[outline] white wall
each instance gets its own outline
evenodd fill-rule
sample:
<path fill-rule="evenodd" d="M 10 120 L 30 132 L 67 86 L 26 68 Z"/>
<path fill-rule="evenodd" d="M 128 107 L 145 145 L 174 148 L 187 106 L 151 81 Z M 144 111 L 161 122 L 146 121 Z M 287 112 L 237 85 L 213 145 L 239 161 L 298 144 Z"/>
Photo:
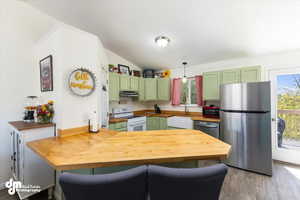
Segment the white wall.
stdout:
<path fill-rule="evenodd" d="M 53 57 L 54 91 L 38 94 L 44 99 L 52 98 L 55 102 L 55 106 L 56 116 L 55 120 L 58 128 L 63 129 L 78 127 L 87 125 L 89 116 L 95 110 L 99 112 L 103 106 L 102 100 L 100 97 L 100 89 L 102 74 L 101 68 L 108 65 L 104 49 L 100 41 L 97 36 L 63 24 L 60 24 L 49 34 L 36 45 L 36 63 L 43 58 L 51 54 Z M 95 73 L 97 80 L 97 86 L 95 92 L 91 95 L 87 97 L 78 97 L 71 93 L 68 87 L 68 78 L 70 73 L 75 69 L 81 67 L 86 68 Z M 38 75 L 39 71 L 35 73 Z"/>
<path fill-rule="evenodd" d="M 20 1 L 10 0 L 0 0 L 0 22 L 1 26 L 0 33 L 1 42 L 0 49 L 0 66 L 1 70 L 0 75 L 0 88 L 1 92 L 0 105 L 0 136 L 1 140 L 0 151 L 0 188 L 2 184 L 11 177 L 9 161 L 9 135 L 7 123 L 8 121 L 21 120 L 23 116 L 23 108 L 25 101 L 25 97 L 29 95 L 35 95 L 40 86 L 35 84 L 34 73 L 34 68 L 36 67 L 33 50 L 34 43 L 46 32 L 50 29 L 54 22 L 52 19 Z"/>
<path fill-rule="evenodd" d="M 262 66 L 262 80 L 268 80 L 268 74 L 269 70 L 272 70 L 282 68 L 295 68 L 300 67 L 300 51 L 294 51 L 296 52 L 281 53 L 262 56 L 256 57 L 248 57 L 244 58 L 227 60 L 211 63 L 202 64 L 188 67 L 187 66 L 186 73 L 188 77 L 192 77 L 196 75 L 200 75 L 204 72 L 211 71 L 215 71 L 229 69 L 244 67 L 249 66 L 255 66 L 259 65 Z M 183 111 L 185 107 L 181 106 L 173 106 L 169 103 L 162 103 L 158 105 L 160 105 L 162 109 L 175 110 L 179 110 Z M 177 68 L 172 70 L 171 71 L 171 78 L 179 77 L 183 77 L 183 68 Z M 202 107 L 189 107 L 188 110 L 195 112 L 202 112 Z"/>
<path fill-rule="evenodd" d="M 109 105 L 109 112 L 112 112 L 112 108 L 114 108 L 119 107 L 117 108 L 125 107 L 129 107 L 133 109 L 134 110 L 142 110 L 147 108 L 147 105 L 138 101 L 134 101 L 130 98 L 120 98 L 120 103 L 118 102 L 110 102 Z M 129 66 L 131 70 L 138 70 L 142 72 L 142 69 L 133 63 L 125 59 L 111 51 L 106 49 L 106 52 L 108 59 L 109 64 L 114 64 L 117 68 L 118 64 L 123 64 Z"/>

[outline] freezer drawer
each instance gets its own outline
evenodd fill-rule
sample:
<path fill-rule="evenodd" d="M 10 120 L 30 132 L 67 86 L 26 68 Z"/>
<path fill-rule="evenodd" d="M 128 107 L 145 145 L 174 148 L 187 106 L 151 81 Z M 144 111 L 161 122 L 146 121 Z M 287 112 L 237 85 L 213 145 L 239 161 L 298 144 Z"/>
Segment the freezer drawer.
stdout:
<path fill-rule="evenodd" d="M 220 111 L 222 121 L 220 128 L 220 139 L 232 146 L 231 152 L 228 159 L 225 162 L 226 164 L 240 168 L 254 171 L 269 175 L 272 175 L 272 164 L 271 141 L 271 120 L 270 113 L 236 113 Z"/>

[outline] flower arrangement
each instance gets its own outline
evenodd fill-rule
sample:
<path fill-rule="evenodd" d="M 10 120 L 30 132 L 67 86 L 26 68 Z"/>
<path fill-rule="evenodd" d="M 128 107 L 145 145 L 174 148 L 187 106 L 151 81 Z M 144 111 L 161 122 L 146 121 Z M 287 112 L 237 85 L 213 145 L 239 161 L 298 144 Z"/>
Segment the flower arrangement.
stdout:
<path fill-rule="evenodd" d="M 54 109 L 53 104 L 54 102 L 52 101 L 50 101 L 46 104 L 45 104 L 37 106 L 37 122 L 40 123 L 51 123 L 53 119 L 54 115 Z"/>
<path fill-rule="evenodd" d="M 166 71 L 162 72 L 162 77 L 167 78 L 169 78 L 171 73 L 171 71 L 169 70 L 164 70 Z"/>

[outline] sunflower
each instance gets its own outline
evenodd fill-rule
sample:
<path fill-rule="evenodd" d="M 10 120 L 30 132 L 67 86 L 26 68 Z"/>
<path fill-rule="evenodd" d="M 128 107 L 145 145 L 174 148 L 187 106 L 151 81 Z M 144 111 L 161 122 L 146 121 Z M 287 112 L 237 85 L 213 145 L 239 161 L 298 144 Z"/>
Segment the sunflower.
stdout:
<path fill-rule="evenodd" d="M 168 78 L 170 77 L 171 71 L 170 70 L 166 70 L 162 73 L 163 77 Z"/>

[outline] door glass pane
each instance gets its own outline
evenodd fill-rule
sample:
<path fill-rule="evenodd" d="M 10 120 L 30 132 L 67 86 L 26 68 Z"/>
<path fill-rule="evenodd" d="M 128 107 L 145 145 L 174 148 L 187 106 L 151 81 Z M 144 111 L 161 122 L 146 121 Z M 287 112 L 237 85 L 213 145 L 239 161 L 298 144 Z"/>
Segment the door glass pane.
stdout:
<path fill-rule="evenodd" d="M 277 135 L 278 147 L 287 149 L 296 150 L 300 150 L 300 74 L 289 74 L 285 75 L 277 75 L 277 114 L 278 112 L 277 121 Z"/>

